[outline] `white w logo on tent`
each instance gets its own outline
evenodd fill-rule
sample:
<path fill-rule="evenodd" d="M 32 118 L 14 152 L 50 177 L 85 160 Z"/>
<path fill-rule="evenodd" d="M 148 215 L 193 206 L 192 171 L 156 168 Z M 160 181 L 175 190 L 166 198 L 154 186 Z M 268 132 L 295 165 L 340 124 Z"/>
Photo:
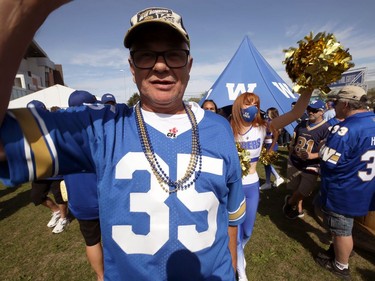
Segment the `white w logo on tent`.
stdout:
<path fill-rule="evenodd" d="M 287 85 L 288 84 L 283 83 L 273 82 L 272 83 L 279 91 L 283 93 L 286 98 L 295 98 L 294 94 L 292 93 L 290 89 Z"/>
<path fill-rule="evenodd" d="M 226 83 L 226 86 L 229 100 L 234 100 L 241 94 L 245 92 L 253 92 L 257 85 L 256 83 L 248 83 L 247 86 L 247 90 L 245 83 L 239 83 L 238 82 L 237 87 L 235 83 Z M 288 86 L 284 83 L 272 82 L 273 85 L 287 98 L 295 98 L 294 94 L 293 94 Z"/>
<path fill-rule="evenodd" d="M 241 94 L 245 92 L 253 92 L 256 86 L 256 83 L 251 83 L 247 84 L 247 90 L 244 83 L 240 83 L 235 87 L 236 84 L 234 83 L 226 83 L 226 86 L 228 93 L 229 100 L 234 100 Z"/>

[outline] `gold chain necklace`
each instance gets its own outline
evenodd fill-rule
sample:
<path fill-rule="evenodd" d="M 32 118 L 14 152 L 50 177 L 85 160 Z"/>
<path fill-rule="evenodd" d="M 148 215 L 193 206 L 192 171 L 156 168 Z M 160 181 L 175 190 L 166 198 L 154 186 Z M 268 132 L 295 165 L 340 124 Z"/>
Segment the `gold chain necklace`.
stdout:
<path fill-rule="evenodd" d="M 195 183 L 201 173 L 202 163 L 202 158 L 198 126 L 195 116 L 190 107 L 183 104 L 192 127 L 192 148 L 190 156 L 190 160 L 186 171 L 183 177 L 177 181 L 173 181 L 165 172 L 160 165 L 157 159 L 145 124 L 139 102 L 135 107 L 135 114 L 138 133 L 140 137 L 141 146 L 144 153 L 158 182 L 164 191 L 171 193 L 177 192 L 179 190 L 185 190 Z M 198 170 L 193 178 L 191 178 L 197 167 L 199 162 Z"/>

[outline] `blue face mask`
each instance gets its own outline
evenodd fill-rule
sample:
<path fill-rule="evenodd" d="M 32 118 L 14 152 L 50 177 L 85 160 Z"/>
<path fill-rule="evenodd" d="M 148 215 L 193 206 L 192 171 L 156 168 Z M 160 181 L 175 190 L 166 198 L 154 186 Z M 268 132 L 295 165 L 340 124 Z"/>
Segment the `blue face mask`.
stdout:
<path fill-rule="evenodd" d="M 241 109 L 241 111 L 242 117 L 245 122 L 251 122 L 255 119 L 256 115 L 258 112 L 258 108 L 255 106 L 250 106 L 250 107 L 243 109 Z"/>

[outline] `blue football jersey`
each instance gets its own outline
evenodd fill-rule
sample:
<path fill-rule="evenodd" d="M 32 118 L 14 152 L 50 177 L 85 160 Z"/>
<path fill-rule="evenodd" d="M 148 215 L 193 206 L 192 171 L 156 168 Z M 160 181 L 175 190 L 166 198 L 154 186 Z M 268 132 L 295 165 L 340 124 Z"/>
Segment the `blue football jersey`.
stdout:
<path fill-rule="evenodd" d="M 105 280 L 166 280 L 179 276 L 190 277 L 194 280 L 212 279 L 235 280 L 228 245 L 228 225 L 237 225 L 244 220 L 245 204 L 241 181 L 241 170 L 232 132 L 228 122 L 221 116 L 203 110 L 195 102 L 191 106 L 198 123 L 200 143 L 202 151 L 201 173 L 189 189 L 169 194 L 161 188 L 142 149 L 133 108 L 121 104 L 114 107 L 105 107 L 101 105 L 79 107 L 52 113 L 38 111 L 34 108 L 10 110 L 1 129 L 0 135 L 9 160 L 1 167 L 0 176 L 6 184 L 15 184 L 35 178 L 55 175 L 75 173 L 85 170 L 96 174 L 98 182 L 99 211 L 104 250 Z M 189 164 L 192 142 L 191 126 L 185 114 L 170 116 L 143 112 L 150 141 L 160 166 L 170 178 L 175 180 L 183 177 Z"/>
<path fill-rule="evenodd" d="M 63 177 L 66 186 L 68 197 L 68 206 L 74 217 L 80 220 L 92 220 L 99 219 L 99 207 L 97 187 L 97 179 L 96 174 L 92 173 L 78 173 L 76 174 L 70 174 Z"/>
<path fill-rule="evenodd" d="M 375 114 L 371 112 L 363 112 L 351 116 L 333 127 L 325 145 L 320 151 L 321 165 L 321 188 L 320 193 L 323 206 L 327 209 L 343 215 L 352 216 L 362 216 L 367 214 L 369 210 L 375 210 Z"/>

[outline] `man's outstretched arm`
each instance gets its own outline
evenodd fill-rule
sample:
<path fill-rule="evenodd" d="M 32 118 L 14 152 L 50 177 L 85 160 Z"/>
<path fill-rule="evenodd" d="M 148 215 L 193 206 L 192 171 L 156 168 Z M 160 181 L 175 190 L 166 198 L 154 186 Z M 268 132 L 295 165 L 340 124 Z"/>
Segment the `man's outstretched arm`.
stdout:
<path fill-rule="evenodd" d="M 2 122 L 7 109 L 14 80 L 16 74 L 23 56 L 35 33 L 51 12 L 66 3 L 70 2 L 70 0 L 0 0 L 0 126 Z"/>

